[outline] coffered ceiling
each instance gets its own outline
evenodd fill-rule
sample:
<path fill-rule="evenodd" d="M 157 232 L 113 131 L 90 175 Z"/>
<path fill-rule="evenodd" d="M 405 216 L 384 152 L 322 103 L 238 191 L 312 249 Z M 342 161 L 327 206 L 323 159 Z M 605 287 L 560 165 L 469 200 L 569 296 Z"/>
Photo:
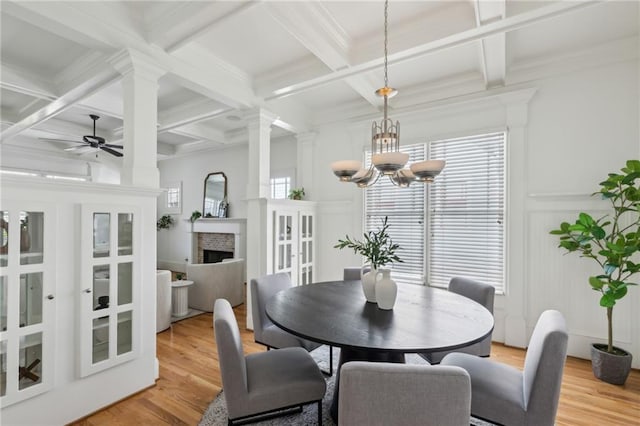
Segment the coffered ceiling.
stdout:
<path fill-rule="evenodd" d="M 122 140 L 122 94 L 120 76 L 108 60 L 127 47 L 145 54 L 167 72 L 159 81 L 158 104 L 158 152 L 161 158 L 246 142 L 246 111 L 260 105 L 279 115 L 272 134 L 275 138 L 309 130 L 318 125 L 378 114 L 382 104 L 373 91 L 383 85 L 383 1 L 139 1 L 34 2 L 1 1 L 1 71 L 0 78 L 2 149 L 16 148 L 79 158 L 63 149 L 69 145 L 46 142 L 38 138 L 78 139 L 91 132 L 90 113 L 101 115 L 96 131 L 113 144 Z M 391 111 L 524 83 L 554 67 L 570 67 L 584 57 L 601 57 L 603 62 L 638 56 L 638 1 L 591 2 L 553 2 L 510 0 L 414 1 L 391 0 L 389 7 L 389 81 L 401 93 L 391 101 Z"/>

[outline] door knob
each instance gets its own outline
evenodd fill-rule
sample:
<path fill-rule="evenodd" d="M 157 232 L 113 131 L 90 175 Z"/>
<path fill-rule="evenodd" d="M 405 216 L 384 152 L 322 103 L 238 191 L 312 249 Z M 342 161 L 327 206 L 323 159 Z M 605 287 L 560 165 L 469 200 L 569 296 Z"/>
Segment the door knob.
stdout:
<path fill-rule="evenodd" d="M 55 297 L 51 294 L 50 293 L 47 297 L 48 300 L 53 300 L 54 298 Z"/>
<path fill-rule="evenodd" d="M 88 288 L 84 290 L 84 293 L 91 293 L 91 289 L 89 288 Z"/>

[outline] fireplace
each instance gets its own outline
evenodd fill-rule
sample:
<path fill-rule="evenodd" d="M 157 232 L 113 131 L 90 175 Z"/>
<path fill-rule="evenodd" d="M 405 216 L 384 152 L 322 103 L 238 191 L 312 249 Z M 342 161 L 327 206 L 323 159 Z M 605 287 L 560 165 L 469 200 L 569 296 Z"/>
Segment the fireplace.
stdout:
<path fill-rule="evenodd" d="M 223 259 L 234 258 L 234 252 L 215 250 L 211 250 L 203 249 L 203 263 L 215 263 L 222 262 Z"/>

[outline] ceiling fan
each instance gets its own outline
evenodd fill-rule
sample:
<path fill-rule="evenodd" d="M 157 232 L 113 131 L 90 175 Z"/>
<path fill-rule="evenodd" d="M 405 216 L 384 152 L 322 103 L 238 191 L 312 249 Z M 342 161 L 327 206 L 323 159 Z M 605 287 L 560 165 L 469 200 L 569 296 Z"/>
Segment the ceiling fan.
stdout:
<path fill-rule="evenodd" d="M 107 144 L 104 138 L 96 135 L 96 122 L 100 117 L 97 115 L 91 114 L 89 115 L 93 122 L 93 135 L 85 135 L 82 137 L 82 141 L 63 139 L 40 138 L 43 140 L 54 142 L 68 142 L 82 144 L 81 146 L 66 148 L 65 151 L 74 151 L 78 153 L 82 153 L 92 151 L 96 149 L 102 150 L 117 157 L 122 157 L 124 154 L 114 149 L 123 149 L 123 145 Z"/>

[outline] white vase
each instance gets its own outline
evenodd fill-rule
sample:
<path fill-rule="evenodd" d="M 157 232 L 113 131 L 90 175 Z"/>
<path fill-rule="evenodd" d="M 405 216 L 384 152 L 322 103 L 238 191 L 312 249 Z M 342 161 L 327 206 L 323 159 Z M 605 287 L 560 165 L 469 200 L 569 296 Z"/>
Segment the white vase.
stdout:
<path fill-rule="evenodd" d="M 397 285 L 395 281 L 391 279 L 390 275 L 391 271 L 388 269 L 380 269 L 379 271 L 383 276 L 377 280 L 375 286 L 375 294 L 377 302 L 379 308 L 385 310 L 392 310 L 395 303 L 397 295 Z"/>
<path fill-rule="evenodd" d="M 361 279 L 363 291 L 367 302 L 376 303 L 376 283 L 379 273 L 375 268 L 371 268 L 370 272 L 362 273 L 367 265 L 365 265 L 361 270 Z"/>

